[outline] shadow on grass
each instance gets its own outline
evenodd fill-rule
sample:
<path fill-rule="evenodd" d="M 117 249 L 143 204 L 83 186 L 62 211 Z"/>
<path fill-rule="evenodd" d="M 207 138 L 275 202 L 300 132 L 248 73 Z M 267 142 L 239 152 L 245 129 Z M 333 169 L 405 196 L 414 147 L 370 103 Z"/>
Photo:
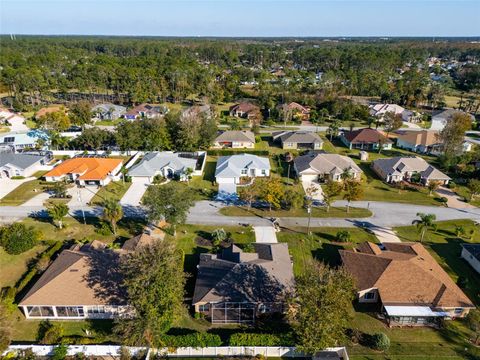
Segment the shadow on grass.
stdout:
<path fill-rule="evenodd" d="M 341 246 L 336 244 L 324 243 L 318 248 L 311 251 L 312 257 L 331 266 L 339 266 L 341 263 L 341 259 L 338 251 L 345 249 Z"/>
<path fill-rule="evenodd" d="M 201 253 L 207 253 L 209 249 L 201 247 L 195 247 L 192 254 L 185 254 L 184 265 L 184 271 L 191 276 L 188 276 L 185 288 L 187 297 L 192 297 L 194 292 L 196 276 L 197 276 L 197 265 L 199 262 L 199 258 Z"/>

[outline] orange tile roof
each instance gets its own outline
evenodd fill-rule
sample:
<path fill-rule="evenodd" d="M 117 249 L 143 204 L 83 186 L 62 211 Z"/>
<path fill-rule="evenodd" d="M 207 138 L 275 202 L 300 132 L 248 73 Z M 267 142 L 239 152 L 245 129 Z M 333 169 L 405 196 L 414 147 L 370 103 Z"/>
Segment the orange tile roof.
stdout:
<path fill-rule="evenodd" d="M 57 177 L 69 174 L 82 174 L 78 179 L 85 180 L 103 180 L 116 168 L 124 161 L 122 159 L 106 158 L 83 158 L 79 157 L 66 160 L 44 175 L 46 177 Z"/>

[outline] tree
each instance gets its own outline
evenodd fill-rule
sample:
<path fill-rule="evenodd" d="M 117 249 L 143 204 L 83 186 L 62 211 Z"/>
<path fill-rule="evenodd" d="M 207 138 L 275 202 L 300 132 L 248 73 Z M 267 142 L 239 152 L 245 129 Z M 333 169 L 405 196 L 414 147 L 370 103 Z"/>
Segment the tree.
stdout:
<path fill-rule="evenodd" d="M 70 119 L 64 110 L 60 110 L 58 111 L 50 112 L 42 116 L 37 119 L 37 124 L 43 129 L 59 131 L 64 131 L 70 127 L 71 125 Z"/>
<path fill-rule="evenodd" d="M 403 124 L 403 122 L 401 114 L 396 114 L 393 112 L 386 112 L 383 119 L 383 127 L 387 134 L 387 139 L 390 132 L 391 132 L 401 128 Z"/>
<path fill-rule="evenodd" d="M 68 353 L 68 347 L 66 344 L 62 344 L 54 347 L 53 354 L 51 358 L 53 360 L 62 360 L 66 358 Z"/>
<path fill-rule="evenodd" d="M 296 292 L 289 305 L 288 318 L 298 338 L 298 349 L 308 354 L 314 354 L 328 347 L 333 347 L 343 343 L 346 329 L 350 324 L 352 303 L 354 296 L 354 281 L 350 274 L 343 268 L 335 269 L 316 261 L 311 261 L 305 268 L 305 272 L 296 279 Z"/>
<path fill-rule="evenodd" d="M 420 212 L 415 215 L 420 218 L 413 221 L 412 224 L 416 226 L 421 235 L 420 238 L 420 242 L 423 242 L 426 232 L 430 229 L 436 230 L 436 224 L 434 223 L 436 219 L 436 215 L 434 214 L 425 214 Z"/>
<path fill-rule="evenodd" d="M 466 131 L 471 129 L 472 121 L 468 113 L 456 113 L 448 119 L 443 129 L 440 133 L 440 141 L 443 145 L 444 156 L 449 157 L 453 157 L 458 154 L 462 151 L 462 145 L 464 141 L 465 133 Z"/>
<path fill-rule="evenodd" d="M 328 126 L 327 131 L 327 135 L 328 133 L 330 137 L 330 141 L 332 141 L 333 137 L 338 135 L 338 132 L 340 128 L 340 121 L 337 119 L 336 119 Z"/>
<path fill-rule="evenodd" d="M 146 207 L 149 220 L 154 221 L 164 220 L 172 225 L 175 234 L 176 225 L 185 223 L 189 208 L 193 205 L 193 199 L 194 199 L 192 190 L 184 185 L 175 182 L 171 182 L 167 184 L 158 186 L 150 186 L 147 190 L 144 196 L 143 203 Z"/>
<path fill-rule="evenodd" d="M 332 201 L 333 203 L 333 198 L 339 195 L 341 192 L 343 188 L 342 184 L 334 181 L 328 181 L 323 187 L 323 201 L 326 207 L 326 211 L 329 212 Z"/>
<path fill-rule="evenodd" d="M 470 311 L 466 318 L 466 323 L 469 328 L 474 332 L 475 339 L 474 340 L 474 344 L 479 346 L 480 342 L 480 310 L 477 308 Z"/>
<path fill-rule="evenodd" d="M 480 195 L 480 180 L 476 179 L 470 179 L 467 184 L 467 188 L 468 188 L 471 194 L 472 198 L 476 197 Z"/>
<path fill-rule="evenodd" d="M 59 228 L 62 229 L 63 227 L 63 218 L 67 215 L 69 211 L 69 207 L 64 203 L 55 203 L 57 204 L 53 204 L 47 208 L 48 213 L 54 222 L 57 221 L 58 223 Z"/>
<path fill-rule="evenodd" d="M 280 208 L 282 199 L 284 194 L 284 188 L 282 183 L 279 178 L 272 177 L 267 179 L 261 178 L 255 180 L 255 183 L 258 189 L 260 198 L 268 203 L 270 212 L 273 208 L 277 209 Z"/>
<path fill-rule="evenodd" d="M 67 196 L 67 190 L 66 183 L 63 181 L 56 181 L 51 188 L 52 193 L 53 191 L 53 196 L 56 198 L 66 198 Z"/>
<path fill-rule="evenodd" d="M 119 334 L 126 345 L 146 345 L 157 348 L 166 345 L 163 341 L 166 333 L 171 327 L 183 308 L 184 287 L 186 282 L 186 276 L 184 272 L 178 270 L 183 268 L 182 253 L 169 241 L 156 241 L 153 245 L 143 247 L 137 251 L 124 256 L 121 262 L 120 269 L 124 280 L 122 284 L 126 287 L 128 303 L 134 310 L 136 314 L 135 318 L 118 320 L 115 326 L 115 332 Z"/>
<path fill-rule="evenodd" d="M 97 127 L 90 128 L 84 129 L 80 135 L 71 142 L 74 147 L 86 150 L 98 150 L 104 148 L 104 149 L 114 144 L 115 140 L 114 134 L 109 131 L 101 129 Z"/>
<path fill-rule="evenodd" d="M 2 246 L 8 254 L 12 254 L 14 255 L 22 253 L 32 248 L 42 237 L 42 233 L 36 230 L 32 227 L 28 227 L 24 224 L 20 223 L 13 223 L 13 224 L 0 227 L 0 246 Z"/>
<path fill-rule="evenodd" d="M 212 250 L 213 252 L 217 252 L 222 242 L 226 240 L 228 236 L 227 232 L 222 228 L 218 228 L 213 231 L 211 235 L 212 241 Z"/>
<path fill-rule="evenodd" d="M 239 199 L 248 203 L 248 208 L 250 209 L 253 202 L 257 198 L 258 194 L 258 185 L 257 187 L 255 182 L 254 184 L 247 186 L 240 187 L 239 192 L 238 190 Z"/>
<path fill-rule="evenodd" d="M 350 206 L 351 201 L 355 201 L 359 200 L 362 196 L 363 194 L 363 190 L 360 182 L 352 179 L 343 182 L 344 189 L 344 193 L 343 198 L 344 199 L 348 201 L 346 209 L 348 214 Z"/>
<path fill-rule="evenodd" d="M 70 106 L 69 113 L 71 118 L 72 124 L 80 126 L 84 129 L 85 125 L 91 124 L 92 120 L 91 104 L 87 101 L 82 100 Z"/>
<path fill-rule="evenodd" d="M 109 198 L 104 201 L 103 206 L 103 211 L 102 218 L 110 223 L 114 235 L 118 234 L 117 233 L 117 222 L 121 220 L 123 216 L 123 211 L 122 207 L 119 202 L 111 198 Z"/>
<path fill-rule="evenodd" d="M 345 230 L 341 230 L 336 233 L 336 240 L 340 242 L 350 242 L 352 238 L 351 234 L 349 231 Z"/>
<path fill-rule="evenodd" d="M 297 209 L 301 208 L 304 203 L 304 196 L 300 193 L 292 189 L 287 189 L 284 193 L 284 194 L 282 202 L 284 206 L 287 210 L 293 209 Z"/>
<path fill-rule="evenodd" d="M 432 180 L 428 182 L 427 187 L 429 191 L 429 195 L 431 196 L 440 186 L 440 181 L 436 181 Z"/>

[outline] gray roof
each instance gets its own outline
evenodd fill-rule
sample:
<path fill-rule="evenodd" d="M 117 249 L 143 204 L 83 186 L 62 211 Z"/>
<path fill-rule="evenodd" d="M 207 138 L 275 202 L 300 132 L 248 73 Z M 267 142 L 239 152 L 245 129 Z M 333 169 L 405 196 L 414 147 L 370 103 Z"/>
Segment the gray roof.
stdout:
<path fill-rule="evenodd" d="M 112 108 L 114 112 L 126 112 L 126 107 L 109 103 L 103 103 L 101 104 L 95 105 L 92 109 L 92 111 L 98 111 L 100 110 L 105 112 L 109 112 Z"/>
<path fill-rule="evenodd" d="M 6 153 L 0 153 L 0 167 L 2 167 L 9 164 L 16 167 L 20 169 L 25 169 L 40 161 L 46 157 L 43 155 L 22 154 Z"/>
<path fill-rule="evenodd" d="M 245 253 L 235 245 L 225 249 L 220 254 L 201 254 L 193 299 L 193 304 L 200 302 L 216 302 L 220 301 L 239 302 L 274 302 L 281 301 L 284 295 L 292 290 L 294 282 L 293 269 L 286 243 L 270 244 L 262 244 L 254 243 L 255 253 Z"/>
<path fill-rule="evenodd" d="M 255 135 L 250 131 L 229 130 L 221 133 L 215 140 L 215 142 L 250 142 L 255 143 Z"/>
<path fill-rule="evenodd" d="M 480 261 L 480 244 L 462 244 L 462 247 L 467 251 L 474 257 L 479 261 Z"/>
<path fill-rule="evenodd" d="M 269 159 L 250 154 L 238 154 L 240 155 L 223 156 L 218 159 L 216 168 L 215 177 L 227 178 L 234 177 L 241 177 L 241 169 L 262 169 L 269 170 L 270 166 Z"/>
<path fill-rule="evenodd" d="M 271 135 L 273 135 L 273 140 L 275 141 L 279 140 L 282 143 L 317 143 L 321 144 L 323 141 L 317 134 L 313 132 L 303 131 L 297 131 L 293 132 L 291 131 L 287 132 L 283 131 L 281 132 L 275 132 Z"/>
<path fill-rule="evenodd" d="M 416 157 L 398 157 L 378 159 L 372 162 L 377 166 L 381 168 L 385 173 L 390 174 L 399 174 L 407 172 L 417 172 L 421 174 L 422 178 L 435 180 L 438 179 L 447 180 L 451 179 L 448 176 L 431 165 L 423 159 L 419 157 L 415 156 Z"/>
<path fill-rule="evenodd" d="M 176 172 L 185 170 L 188 168 L 195 170 L 197 160 L 195 158 L 187 157 L 183 157 L 181 153 L 165 152 L 150 152 L 145 155 L 140 163 L 133 166 L 129 171 L 129 176 L 154 176 L 162 169 L 166 167 L 170 168 Z"/>
<path fill-rule="evenodd" d="M 456 114 L 465 114 L 469 115 L 472 119 L 473 121 L 474 117 L 473 115 L 472 115 L 459 110 L 453 109 L 447 109 L 443 110 L 437 111 L 432 114 L 432 118 L 436 118 L 448 120 L 451 117 Z"/>
<path fill-rule="evenodd" d="M 295 158 L 294 162 L 296 170 L 300 173 L 309 170 L 308 172 L 313 172 L 318 174 L 335 173 L 341 173 L 347 169 L 356 173 L 362 173 L 362 171 L 354 161 L 349 157 L 336 154 L 325 154 L 327 153 L 316 154 L 312 153 Z"/>

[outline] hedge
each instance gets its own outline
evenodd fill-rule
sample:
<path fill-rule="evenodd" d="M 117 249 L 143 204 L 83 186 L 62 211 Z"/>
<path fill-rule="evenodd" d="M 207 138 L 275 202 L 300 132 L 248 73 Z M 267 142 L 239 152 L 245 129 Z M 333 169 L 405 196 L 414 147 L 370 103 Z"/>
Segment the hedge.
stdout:
<path fill-rule="evenodd" d="M 230 346 L 295 346 L 295 340 L 293 332 L 287 332 L 285 333 L 276 334 L 254 333 L 235 333 L 230 336 L 229 343 Z"/>
<path fill-rule="evenodd" d="M 222 341 L 219 335 L 215 334 L 195 332 L 196 333 L 192 333 L 184 335 L 168 335 L 164 337 L 164 342 L 167 347 L 196 347 L 194 348 L 203 347 L 214 347 L 222 345 Z"/>
<path fill-rule="evenodd" d="M 236 150 L 226 149 L 213 149 L 207 151 L 207 154 L 211 156 L 222 156 L 237 155 L 245 153 L 248 154 L 263 156 L 267 156 L 271 153 L 267 150 L 262 150 L 240 149 Z"/>

